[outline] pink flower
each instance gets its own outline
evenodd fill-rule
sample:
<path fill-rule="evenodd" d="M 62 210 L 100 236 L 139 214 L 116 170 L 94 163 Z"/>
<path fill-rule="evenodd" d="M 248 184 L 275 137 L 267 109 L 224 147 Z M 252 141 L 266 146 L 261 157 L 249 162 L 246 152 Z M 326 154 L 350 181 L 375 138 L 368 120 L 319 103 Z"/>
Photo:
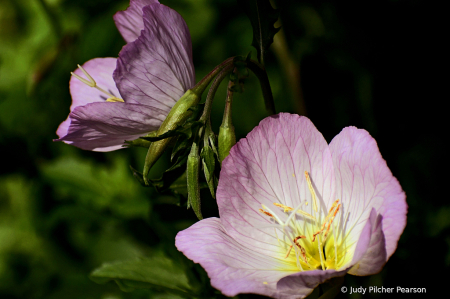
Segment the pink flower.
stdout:
<path fill-rule="evenodd" d="M 72 104 L 68 118 L 59 126 L 57 133 L 59 140 L 87 150 L 102 151 L 110 151 L 122 148 L 126 140 L 133 140 L 158 129 L 174 105 L 195 82 L 195 77 L 192 59 L 192 48 L 190 35 L 186 23 L 178 13 L 154 0 L 131 0 L 129 9 L 119 12 L 114 17 L 116 25 L 127 43 L 119 54 L 119 58 L 97 58 L 89 61 L 76 71 L 70 81 L 70 90 L 72 97 Z"/>
<path fill-rule="evenodd" d="M 175 246 L 189 258 L 203 266 L 210 277 L 213 286 L 229 297 L 241 293 L 254 293 L 277 298 L 305 298 L 315 287 L 329 279 L 349 273 L 355 275 L 371 275 L 379 272 L 395 250 L 400 236 L 406 224 L 407 205 L 404 192 L 382 158 L 375 141 L 366 131 L 352 127 L 345 128 L 328 144 L 308 118 L 295 115 L 284 113 L 265 119 L 251 132 L 231 149 L 230 154 L 223 162 L 217 194 L 220 218 L 210 218 L 200 221 L 177 235 Z"/>

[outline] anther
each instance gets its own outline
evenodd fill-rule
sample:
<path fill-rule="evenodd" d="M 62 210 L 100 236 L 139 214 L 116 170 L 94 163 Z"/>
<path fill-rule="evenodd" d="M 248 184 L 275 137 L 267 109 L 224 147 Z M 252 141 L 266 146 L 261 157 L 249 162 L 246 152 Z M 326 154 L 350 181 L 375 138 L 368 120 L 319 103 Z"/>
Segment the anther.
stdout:
<path fill-rule="evenodd" d="M 285 205 L 278 203 L 272 203 L 276 206 L 284 209 L 284 212 L 289 212 L 293 210 L 295 210 L 294 209 Z M 297 214 L 305 216 L 313 220 L 315 220 L 315 218 L 311 215 L 310 214 L 299 209 L 297 209 L 296 213 L 299 213 Z"/>
<path fill-rule="evenodd" d="M 317 206 L 316 195 L 310 179 L 309 173 L 306 171 L 305 170 L 305 175 L 308 186 L 309 189 L 313 200 L 313 207 L 315 212 L 319 211 L 318 210 Z"/>
<path fill-rule="evenodd" d="M 305 263 L 307 264 L 307 260 L 306 253 L 305 249 L 299 244 L 298 240 L 302 238 L 307 238 L 304 236 L 300 236 L 296 237 L 293 241 L 296 246 L 299 247 L 301 253 Z"/>
<path fill-rule="evenodd" d="M 264 209 L 259 209 L 259 213 L 260 212 L 272 218 L 275 217 L 270 213 L 269 212 L 262 210 Z"/>

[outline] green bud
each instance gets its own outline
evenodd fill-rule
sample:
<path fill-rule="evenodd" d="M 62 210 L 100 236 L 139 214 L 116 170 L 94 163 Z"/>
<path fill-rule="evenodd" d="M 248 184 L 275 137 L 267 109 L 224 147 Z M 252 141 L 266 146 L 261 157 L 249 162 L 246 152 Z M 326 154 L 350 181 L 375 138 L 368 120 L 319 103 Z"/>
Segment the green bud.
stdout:
<path fill-rule="evenodd" d="M 199 220 L 203 219 L 201 211 L 200 191 L 199 178 L 200 157 L 197 152 L 195 148 L 197 146 L 193 146 L 190 153 L 188 157 L 187 166 L 187 179 L 188 201 L 188 208 L 191 207 Z"/>
<path fill-rule="evenodd" d="M 161 125 L 157 132 L 157 136 L 164 134 L 170 130 L 174 130 L 178 126 L 183 124 L 189 117 L 193 112 L 189 109 L 199 103 L 201 96 L 202 95 L 197 93 L 192 90 L 188 90 L 177 102 L 173 107 L 168 115 L 164 121 Z M 143 177 L 146 184 L 148 185 L 148 180 L 147 176 L 151 168 L 159 158 L 167 147 L 174 137 L 169 137 L 158 141 L 152 142 L 149 148 L 145 161 L 143 173 Z"/>
<path fill-rule="evenodd" d="M 229 153 L 231 148 L 235 145 L 236 141 L 234 126 L 230 125 L 224 125 L 223 123 L 220 127 L 218 139 L 218 146 L 219 158 L 221 163 L 227 157 Z"/>

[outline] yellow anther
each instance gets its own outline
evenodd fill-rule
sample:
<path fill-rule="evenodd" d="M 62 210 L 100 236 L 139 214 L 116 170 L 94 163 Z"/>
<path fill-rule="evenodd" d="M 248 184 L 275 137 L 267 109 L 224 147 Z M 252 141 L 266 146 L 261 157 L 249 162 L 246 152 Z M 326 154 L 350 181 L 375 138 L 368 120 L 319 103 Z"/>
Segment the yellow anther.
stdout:
<path fill-rule="evenodd" d="M 112 97 L 110 98 L 109 98 L 105 101 L 108 102 L 124 102 L 124 100 L 116 97 Z"/>
<path fill-rule="evenodd" d="M 267 282 L 263 282 L 263 284 L 267 285 L 269 283 Z"/>
<path fill-rule="evenodd" d="M 276 206 L 284 209 L 284 212 L 291 211 L 294 209 L 292 208 L 287 206 L 279 203 L 272 203 Z"/>
<path fill-rule="evenodd" d="M 292 175 L 295 179 L 295 174 L 293 174 Z"/>
<path fill-rule="evenodd" d="M 318 210 L 316 198 L 316 195 L 310 179 L 309 173 L 306 171 L 305 170 L 305 175 L 307 183 L 308 183 L 308 187 L 310 191 L 313 201 L 313 207 L 315 212 L 319 211 Z"/>
<path fill-rule="evenodd" d="M 272 203 L 276 206 L 284 209 L 284 212 L 289 212 L 293 210 L 294 209 L 290 207 L 279 203 Z M 315 218 L 311 215 L 308 213 L 298 209 L 296 212 L 298 214 L 309 218 L 313 220 L 315 220 Z"/>

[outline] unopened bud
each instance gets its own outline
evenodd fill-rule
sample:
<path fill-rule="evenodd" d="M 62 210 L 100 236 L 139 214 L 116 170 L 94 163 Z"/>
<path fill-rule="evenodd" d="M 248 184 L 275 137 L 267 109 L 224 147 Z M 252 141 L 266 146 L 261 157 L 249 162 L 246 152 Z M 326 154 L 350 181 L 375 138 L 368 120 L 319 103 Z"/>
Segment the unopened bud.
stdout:
<path fill-rule="evenodd" d="M 188 206 L 192 207 L 193 210 L 199 220 L 203 219 L 201 211 L 200 191 L 199 180 L 200 158 L 193 145 L 193 147 L 188 157 L 187 166 L 187 179 L 188 201 Z"/>
<path fill-rule="evenodd" d="M 158 130 L 156 136 L 162 135 L 170 130 L 174 130 L 178 126 L 183 124 L 189 117 L 193 113 L 189 109 L 199 103 L 201 95 L 189 89 L 177 102 L 173 107 L 168 115 Z M 175 137 L 170 137 L 158 141 L 152 142 L 150 146 L 146 157 L 144 166 L 143 175 L 144 180 L 148 185 L 148 180 L 147 176 L 151 168 L 159 158 L 167 147 L 171 140 Z"/>
<path fill-rule="evenodd" d="M 231 148 L 235 145 L 236 141 L 235 133 L 234 128 L 232 125 L 222 125 L 220 128 L 219 132 L 218 141 L 218 149 L 220 162 L 222 162 L 229 154 Z"/>

